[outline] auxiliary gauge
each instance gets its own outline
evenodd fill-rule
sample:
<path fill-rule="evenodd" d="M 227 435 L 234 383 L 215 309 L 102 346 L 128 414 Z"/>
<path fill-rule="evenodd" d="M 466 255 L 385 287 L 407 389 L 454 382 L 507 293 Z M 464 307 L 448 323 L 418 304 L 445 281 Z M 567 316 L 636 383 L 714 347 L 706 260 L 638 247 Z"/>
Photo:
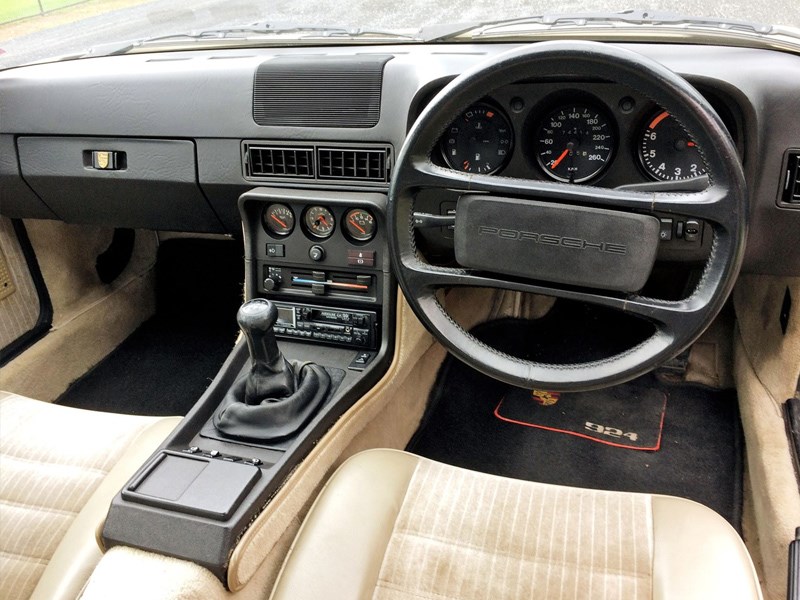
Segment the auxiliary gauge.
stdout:
<path fill-rule="evenodd" d="M 334 215 L 327 208 L 320 206 L 312 206 L 306 210 L 304 218 L 304 224 L 308 233 L 315 237 L 323 239 L 328 237 L 333 233 L 335 225 Z"/>
<path fill-rule="evenodd" d="M 638 152 L 641 163 L 647 173 L 656 180 L 667 181 L 688 180 L 705 174 L 707 170 L 702 157 L 696 144 L 677 121 L 666 111 L 661 111 L 652 116 L 639 138 Z"/>
<path fill-rule="evenodd" d="M 450 124 L 440 142 L 440 148 L 445 161 L 454 170 L 471 173 L 490 174 L 500 170 L 507 164 L 513 145 L 513 132 L 507 117 L 497 109 L 487 104 L 479 103 L 472 106 Z"/>
<path fill-rule="evenodd" d="M 284 204 L 276 203 L 268 206 L 262 214 L 262 221 L 263 225 L 267 231 L 277 236 L 284 236 L 288 235 L 294 230 L 295 220 L 293 210 Z"/>
<path fill-rule="evenodd" d="M 369 211 L 359 208 L 355 208 L 350 210 L 346 213 L 344 223 L 345 229 L 349 237 L 356 241 L 367 241 L 373 238 L 375 234 L 375 218 Z"/>
<path fill-rule="evenodd" d="M 576 103 L 559 107 L 547 114 L 536 129 L 535 140 L 535 155 L 540 166 L 547 175 L 558 181 L 573 183 L 580 183 L 595 177 L 609 164 L 616 142 L 613 122 L 605 114 L 588 104 Z"/>

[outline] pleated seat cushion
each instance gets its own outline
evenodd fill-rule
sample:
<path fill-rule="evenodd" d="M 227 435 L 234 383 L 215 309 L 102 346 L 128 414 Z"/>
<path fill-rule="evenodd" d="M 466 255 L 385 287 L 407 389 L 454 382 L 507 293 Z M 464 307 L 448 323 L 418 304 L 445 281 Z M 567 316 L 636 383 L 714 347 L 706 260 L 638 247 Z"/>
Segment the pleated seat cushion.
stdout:
<path fill-rule="evenodd" d="M 132 416 L 83 410 L 41 402 L 6 392 L 0 392 L 0 574 L 0 598 L 8 600 L 30 598 L 36 590 L 38 597 L 54 598 L 71 590 L 78 592 L 102 554 L 96 537 L 114 495 L 176 425 L 180 419 Z"/>

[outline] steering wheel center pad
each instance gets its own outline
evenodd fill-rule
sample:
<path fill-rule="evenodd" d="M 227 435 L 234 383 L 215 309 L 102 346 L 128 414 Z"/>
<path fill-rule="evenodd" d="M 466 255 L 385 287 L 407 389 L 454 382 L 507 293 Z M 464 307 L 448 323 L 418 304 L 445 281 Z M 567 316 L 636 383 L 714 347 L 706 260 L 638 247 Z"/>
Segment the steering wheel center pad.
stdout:
<path fill-rule="evenodd" d="M 456 259 L 461 266 L 549 282 L 620 291 L 638 291 L 646 283 L 655 261 L 659 240 L 659 220 L 652 216 L 561 204 L 477 195 L 466 195 L 459 199 L 454 236 Z"/>

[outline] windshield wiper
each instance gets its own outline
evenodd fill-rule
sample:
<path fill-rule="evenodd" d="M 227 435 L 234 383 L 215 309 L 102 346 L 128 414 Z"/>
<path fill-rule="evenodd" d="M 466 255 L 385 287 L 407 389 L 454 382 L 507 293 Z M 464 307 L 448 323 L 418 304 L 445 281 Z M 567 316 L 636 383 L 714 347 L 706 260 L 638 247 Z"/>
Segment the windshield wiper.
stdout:
<path fill-rule="evenodd" d="M 562 14 L 545 14 L 522 18 L 496 21 L 489 21 L 477 24 L 467 24 L 459 28 L 455 27 L 450 31 L 425 41 L 444 42 L 474 40 L 487 37 L 496 38 L 522 36 L 546 30 L 577 28 L 623 28 L 635 26 L 699 28 L 764 35 L 774 31 L 774 26 L 748 22 L 711 18 L 696 18 L 670 13 L 641 10 L 627 10 L 620 12 L 609 12 Z"/>
<path fill-rule="evenodd" d="M 277 26 L 267 23 L 255 23 L 251 25 L 166 35 L 92 48 L 87 54 L 94 56 L 107 56 L 117 54 L 123 54 L 140 49 L 150 49 L 154 46 L 174 46 L 189 45 L 193 46 L 205 43 L 227 45 L 271 43 L 282 44 L 288 41 L 322 41 L 329 43 L 333 40 L 370 42 L 387 41 L 397 42 L 422 41 L 419 37 L 407 33 L 380 31 L 362 28 L 352 29 L 337 27 L 297 26 L 293 25 Z"/>

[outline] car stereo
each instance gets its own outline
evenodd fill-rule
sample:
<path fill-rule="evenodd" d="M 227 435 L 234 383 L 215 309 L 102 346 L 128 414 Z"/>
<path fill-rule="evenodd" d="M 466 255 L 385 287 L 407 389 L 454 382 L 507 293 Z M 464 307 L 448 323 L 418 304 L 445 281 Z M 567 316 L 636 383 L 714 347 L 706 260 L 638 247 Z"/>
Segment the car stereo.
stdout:
<path fill-rule="evenodd" d="M 378 323 L 377 312 L 357 310 L 274 301 L 278 311 L 278 318 L 273 329 L 277 337 L 299 340 L 312 340 L 318 342 L 364 349 L 376 349 L 378 337 Z"/>

